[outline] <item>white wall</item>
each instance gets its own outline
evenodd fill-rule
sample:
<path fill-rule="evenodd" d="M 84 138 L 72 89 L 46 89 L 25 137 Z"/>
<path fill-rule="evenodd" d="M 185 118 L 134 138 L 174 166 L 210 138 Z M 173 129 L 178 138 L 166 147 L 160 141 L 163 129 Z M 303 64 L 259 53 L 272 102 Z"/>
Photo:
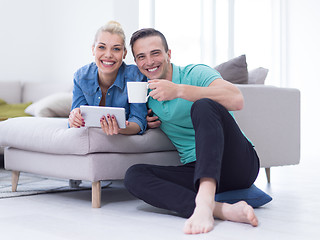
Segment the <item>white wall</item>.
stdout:
<path fill-rule="evenodd" d="M 320 53 L 320 27 L 319 29 L 320 16 L 319 12 L 320 6 L 320 1 L 316 0 L 306 0 L 302 1 L 298 0 L 291 0 L 286 2 L 288 3 L 288 14 L 287 25 L 288 29 L 287 44 L 287 55 L 288 67 L 287 71 L 289 86 L 301 89 L 302 132 L 301 130 L 302 140 L 302 146 L 303 154 L 310 154 L 320 156 L 319 150 L 320 122 L 320 112 L 319 108 L 320 102 L 320 73 L 319 75 L 320 63 L 319 59 Z"/>
<path fill-rule="evenodd" d="M 139 26 L 138 0 L 0 0 L 0 80 L 43 81 L 72 81 L 73 74 L 79 67 L 92 61 L 91 46 L 94 34 L 101 25 L 110 20 L 115 19 L 123 25 L 127 36 L 127 44 L 131 35 Z M 320 85 L 320 77 L 318 73 L 320 49 L 320 30 L 318 26 L 320 19 L 319 11 L 320 7 L 320 0 L 287 0 L 287 67 L 288 87 L 300 88 L 302 99 L 302 137 L 303 151 L 318 153 L 317 147 L 315 143 L 320 134 L 320 128 L 319 124 L 320 116 L 318 108 L 320 101 L 319 93 Z M 132 63 L 132 56 L 129 48 L 127 63 Z"/>
<path fill-rule="evenodd" d="M 80 67 L 94 60 L 91 51 L 91 47 L 96 30 L 102 25 L 110 20 L 117 20 L 122 24 L 128 38 L 130 38 L 132 31 L 138 28 L 138 0 L 26 0 L 0 0 L 0 29 L 1 33 L 0 44 L 0 80 L 41 81 L 55 81 L 59 82 L 68 81 L 72 81 L 73 73 Z M 129 58 L 127 62 L 132 63 L 131 53 L 129 52 Z"/>

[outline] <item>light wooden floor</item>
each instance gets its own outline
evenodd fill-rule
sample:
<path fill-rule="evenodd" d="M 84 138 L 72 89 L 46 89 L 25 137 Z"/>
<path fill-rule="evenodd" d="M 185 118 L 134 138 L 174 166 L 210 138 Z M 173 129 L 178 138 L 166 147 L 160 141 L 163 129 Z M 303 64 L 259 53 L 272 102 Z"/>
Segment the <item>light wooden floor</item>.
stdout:
<path fill-rule="evenodd" d="M 131 196 L 123 186 L 121 182 L 114 182 L 111 188 L 102 190 L 102 206 L 99 210 L 91 208 L 91 191 L 72 192 L 31 196 L 6 199 L 0 199 L 0 239 L 16 240 L 29 239 L 35 240 L 39 239 L 44 240 L 85 240 L 106 239 L 110 240 L 123 239 L 127 240 L 138 239 L 158 240 L 171 239 L 217 239 L 221 240 L 230 239 L 266 239 L 270 240 L 297 239 L 320 239 L 320 153 L 318 143 L 314 139 L 314 129 L 305 124 L 302 130 L 302 143 L 308 143 L 302 145 L 301 161 L 300 165 L 271 168 L 271 184 L 267 184 L 264 169 L 261 169 L 255 185 L 273 196 L 273 201 L 261 208 L 255 210 L 260 223 L 258 227 L 254 228 L 246 224 L 215 220 L 215 229 L 208 234 L 193 236 L 183 235 L 182 230 L 185 220 L 162 210 L 154 208 Z"/>
<path fill-rule="evenodd" d="M 301 159 L 301 165 L 275 168 L 271 169 L 271 185 L 267 184 L 264 171 L 262 170 L 255 184 L 270 194 L 275 199 L 266 206 L 255 210 L 261 224 L 255 229 L 249 225 L 216 220 L 214 230 L 209 234 L 194 236 L 187 236 L 182 233 L 182 228 L 185 220 L 158 209 L 149 206 L 143 202 L 132 197 L 123 187 L 121 182 L 115 182 L 112 188 L 103 190 L 102 195 L 102 209 L 91 209 L 91 195 L 90 191 L 49 194 L 0 200 L 0 239 L 60 239 L 68 240 L 75 239 L 79 240 L 108 239 L 221 239 L 266 239 L 270 240 L 283 239 L 320 239 L 320 177 L 319 173 L 320 161 L 318 157 L 309 156 Z"/>

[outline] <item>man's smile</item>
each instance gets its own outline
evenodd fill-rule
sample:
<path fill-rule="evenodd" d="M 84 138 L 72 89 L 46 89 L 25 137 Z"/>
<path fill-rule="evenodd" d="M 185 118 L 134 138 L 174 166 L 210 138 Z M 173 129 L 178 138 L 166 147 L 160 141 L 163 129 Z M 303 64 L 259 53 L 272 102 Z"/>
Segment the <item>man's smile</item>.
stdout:
<path fill-rule="evenodd" d="M 153 67 L 155 68 L 151 68 L 147 69 L 148 72 L 152 72 L 156 71 L 159 67 Z"/>

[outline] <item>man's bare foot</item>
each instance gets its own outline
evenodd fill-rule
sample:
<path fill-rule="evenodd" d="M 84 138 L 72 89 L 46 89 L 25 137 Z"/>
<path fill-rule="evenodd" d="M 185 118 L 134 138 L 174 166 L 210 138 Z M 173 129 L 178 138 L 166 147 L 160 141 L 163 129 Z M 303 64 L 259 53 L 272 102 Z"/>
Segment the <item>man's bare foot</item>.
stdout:
<path fill-rule="evenodd" d="M 202 205 L 197 205 L 191 217 L 185 222 L 184 229 L 184 233 L 187 234 L 195 234 L 206 233 L 212 230 L 214 225 L 213 211 L 212 207 L 213 208 L 212 204 L 200 204 Z"/>
<path fill-rule="evenodd" d="M 240 201 L 240 202 L 230 205 L 221 208 L 225 219 L 230 221 L 246 223 L 250 224 L 255 227 L 258 226 L 258 220 L 256 216 L 255 215 L 253 208 L 245 202 L 244 201 Z"/>

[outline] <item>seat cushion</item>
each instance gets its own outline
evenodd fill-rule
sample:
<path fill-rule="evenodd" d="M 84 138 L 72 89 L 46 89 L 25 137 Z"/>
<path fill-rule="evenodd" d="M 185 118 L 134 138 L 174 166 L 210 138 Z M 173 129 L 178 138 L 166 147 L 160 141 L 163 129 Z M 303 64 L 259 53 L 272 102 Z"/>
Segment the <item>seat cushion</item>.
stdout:
<path fill-rule="evenodd" d="M 142 135 L 129 135 L 131 136 L 121 135 L 108 136 L 99 128 L 68 128 L 68 124 L 67 119 L 63 118 L 20 117 L 0 122 L 0 145 L 12 147 L 23 150 L 57 154 L 70 154 L 83 155 L 91 153 L 102 153 L 106 152 L 121 153 L 144 153 L 162 151 L 175 151 L 175 148 L 165 134 L 159 129 L 149 129 Z"/>

